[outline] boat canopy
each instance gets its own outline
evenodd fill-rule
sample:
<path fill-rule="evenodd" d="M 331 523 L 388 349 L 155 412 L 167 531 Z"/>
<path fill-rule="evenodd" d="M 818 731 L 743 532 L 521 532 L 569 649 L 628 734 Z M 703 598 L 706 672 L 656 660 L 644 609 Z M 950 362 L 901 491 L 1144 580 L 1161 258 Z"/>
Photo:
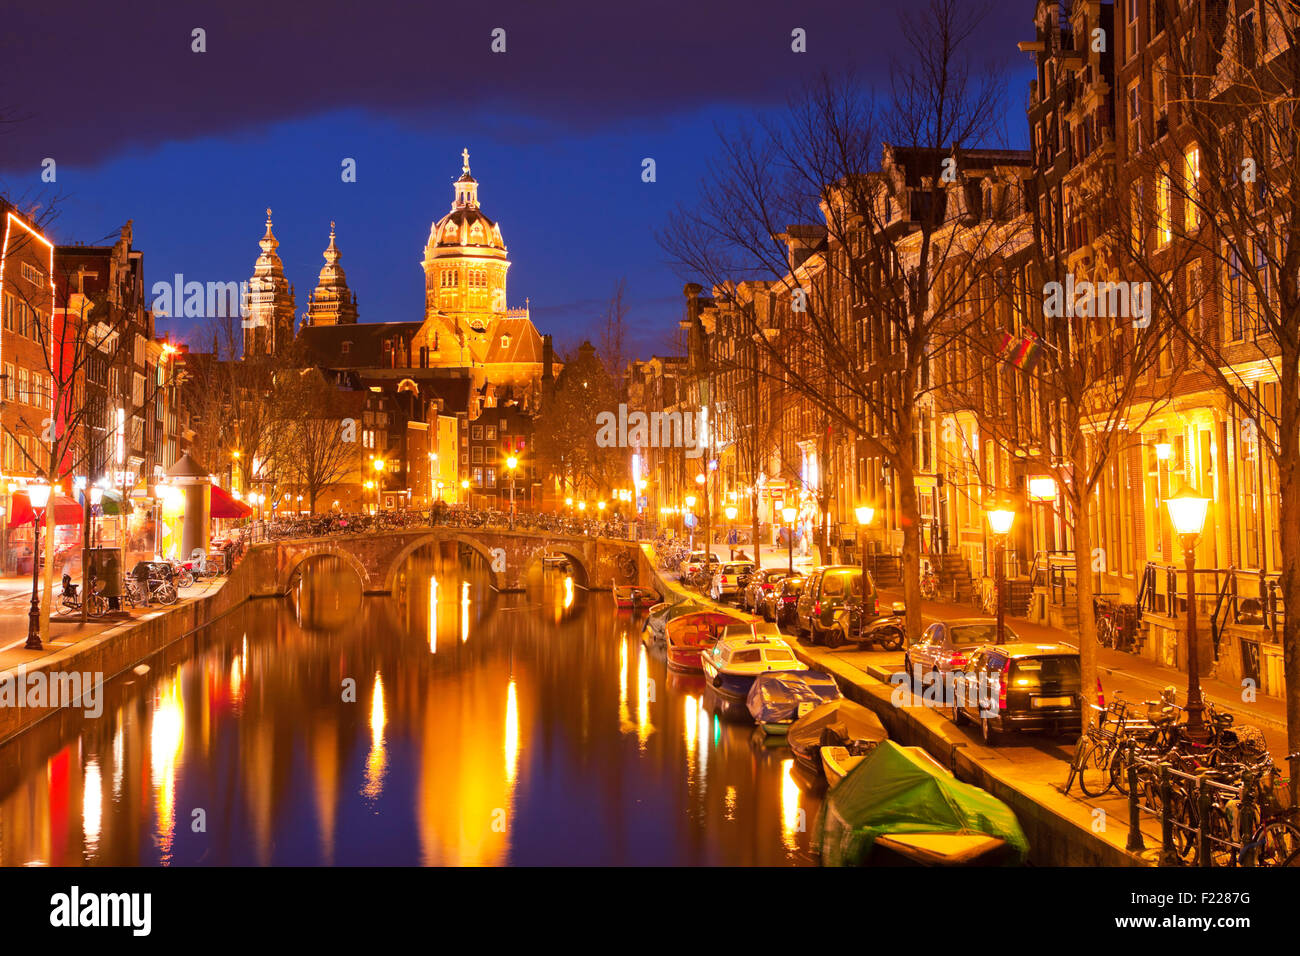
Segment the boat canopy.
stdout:
<path fill-rule="evenodd" d="M 920 748 L 900 746 L 885 740 L 851 770 L 828 796 L 820 817 L 819 836 L 824 866 L 863 865 L 868 861 L 877 837 L 888 834 L 980 833 L 1001 839 L 1011 848 L 1010 863 L 1024 863 L 1029 844 L 1011 808 L 984 790 L 958 780 Z"/>
<path fill-rule="evenodd" d="M 852 740 L 883 740 L 888 738 L 887 731 L 877 716 L 870 710 L 862 705 L 847 699 L 842 698 L 822 703 L 800 718 L 790 727 L 786 741 L 792 749 L 811 755 L 824 743 L 834 745 L 843 745 Z"/>
<path fill-rule="evenodd" d="M 827 674 L 815 671 L 772 671 L 760 675 L 755 681 L 747 697 L 747 706 L 755 721 L 761 723 L 773 723 L 793 720 L 825 701 L 839 699 L 842 695 L 834 679 Z"/>

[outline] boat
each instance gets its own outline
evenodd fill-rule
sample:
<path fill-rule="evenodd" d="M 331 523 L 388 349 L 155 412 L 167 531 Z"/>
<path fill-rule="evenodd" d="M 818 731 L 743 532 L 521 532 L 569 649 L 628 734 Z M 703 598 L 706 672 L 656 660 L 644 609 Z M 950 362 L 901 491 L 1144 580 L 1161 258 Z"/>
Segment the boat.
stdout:
<path fill-rule="evenodd" d="M 666 626 L 668 622 L 683 614 L 704 610 L 711 610 L 711 606 L 706 605 L 690 597 L 652 606 L 644 628 L 649 631 L 656 641 L 664 641 L 666 634 Z"/>
<path fill-rule="evenodd" d="M 823 746 L 840 746 L 849 747 L 854 744 L 876 743 L 888 738 L 888 733 L 878 717 L 866 707 L 853 701 L 842 698 L 818 705 L 791 725 L 787 733 L 787 741 L 796 762 L 812 775 L 820 777 L 824 770 L 820 751 Z"/>
<path fill-rule="evenodd" d="M 819 748 L 821 763 L 828 788 L 833 787 L 877 746 L 875 741 L 851 741 L 849 745 L 837 745 L 823 746 Z"/>
<path fill-rule="evenodd" d="M 766 672 L 756 678 L 747 696 L 748 710 L 755 721 L 768 734 L 785 735 L 794 722 L 823 702 L 840 699 L 842 695 L 834 679 L 828 674 L 811 670 Z"/>
<path fill-rule="evenodd" d="M 621 609 L 641 606 L 654 605 L 660 603 L 660 595 L 651 589 L 637 585 L 622 585 L 614 587 L 614 598 L 616 606 Z"/>
<path fill-rule="evenodd" d="M 702 672 L 701 655 L 716 644 L 723 629 L 738 620 L 735 616 L 724 612 L 703 609 L 698 611 L 681 615 L 669 622 L 666 629 L 667 661 L 669 668 L 679 672 L 698 673 Z"/>
<path fill-rule="evenodd" d="M 961 782 L 920 747 L 904 747 L 886 739 L 878 744 L 829 791 L 819 820 L 817 838 L 824 866 L 897 865 L 956 866 L 1021 864 L 1028 855 L 1028 842 L 1013 812 L 1007 805 L 979 787 Z"/>
<path fill-rule="evenodd" d="M 707 654 L 701 655 L 701 663 L 707 683 L 721 696 L 733 701 L 745 702 L 756 678 L 761 674 L 770 671 L 784 671 L 807 670 L 807 666 L 798 660 L 789 645 L 782 639 L 760 636 L 743 636 L 719 640 Z"/>

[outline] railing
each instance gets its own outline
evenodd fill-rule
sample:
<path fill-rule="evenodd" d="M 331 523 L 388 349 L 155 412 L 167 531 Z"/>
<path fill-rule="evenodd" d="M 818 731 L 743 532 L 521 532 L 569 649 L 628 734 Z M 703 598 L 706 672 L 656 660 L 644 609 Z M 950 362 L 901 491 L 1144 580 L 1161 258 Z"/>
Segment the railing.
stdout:
<path fill-rule="evenodd" d="M 1075 578 L 1076 571 L 1073 552 L 1061 550 L 1045 550 L 1036 552 L 1030 570 L 1030 588 L 1045 586 L 1048 590 L 1050 603 L 1057 605 L 1067 604 L 1070 584 Z"/>
<path fill-rule="evenodd" d="M 1228 624 L 1258 624 L 1267 628 L 1273 642 L 1277 642 L 1279 625 L 1286 617 L 1280 589 L 1279 575 L 1258 571 L 1245 571 L 1234 568 L 1195 568 L 1196 579 L 1191 586 L 1179 587 L 1179 574 L 1186 578 L 1186 569 L 1173 565 L 1159 565 L 1149 561 L 1144 570 L 1139 591 L 1139 604 L 1143 609 L 1170 616 L 1178 612 L 1180 599 L 1184 609 L 1189 598 L 1213 602 L 1210 621 L 1214 652 L 1217 660 L 1223 632 Z M 1243 593 L 1243 585 L 1249 581 L 1254 594 Z M 1210 578 L 1210 586 L 1207 590 L 1198 583 Z"/>

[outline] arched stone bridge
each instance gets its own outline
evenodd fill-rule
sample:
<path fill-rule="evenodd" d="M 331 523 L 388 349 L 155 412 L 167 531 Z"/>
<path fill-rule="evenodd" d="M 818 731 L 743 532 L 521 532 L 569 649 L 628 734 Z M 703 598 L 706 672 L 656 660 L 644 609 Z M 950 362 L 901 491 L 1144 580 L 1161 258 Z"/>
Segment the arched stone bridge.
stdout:
<path fill-rule="evenodd" d="M 520 531 L 436 527 L 430 528 L 279 540 L 253 546 L 242 561 L 254 564 L 255 590 L 260 593 L 285 594 L 296 571 L 312 556 L 335 555 L 353 567 L 366 594 L 392 593 L 400 569 L 409 556 L 424 545 L 453 541 L 468 546 L 483 557 L 493 576 L 493 586 L 500 591 L 523 590 L 527 570 L 547 553 L 563 555 L 574 564 L 576 582 L 592 589 L 606 589 L 621 583 L 636 583 L 646 572 L 638 544 L 625 540 Z"/>

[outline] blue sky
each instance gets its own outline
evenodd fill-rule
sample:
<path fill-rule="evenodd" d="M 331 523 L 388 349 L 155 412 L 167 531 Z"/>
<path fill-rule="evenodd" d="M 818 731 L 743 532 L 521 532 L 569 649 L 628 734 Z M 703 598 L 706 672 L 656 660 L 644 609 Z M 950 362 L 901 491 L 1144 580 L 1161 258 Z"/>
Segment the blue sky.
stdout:
<path fill-rule="evenodd" d="M 824 71 L 857 70 L 866 83 L 881 83 L 900 44 L 896 13 L 909 2 L 712 3 L 636 5 L 593 2 L 405 5 L 376 0 L 362 7 L 339 0 L 302 5 L 232 0 L 179 5 L 146 0 L 123 7 L 72 1 L 56 21 L 32 4 L 13 13 L 0 52 L 8 66 L 0 88 L 0 141 L 0 191 L 24 206 L 36 201 L 57 211 L 52 230 L 58 242 L 103 242 L 130 218 L 150 286 L 181 272 L 188 281 L 240 281 L 251 275 L 268 205 L 300 315 L 318 275 L 331 219 L 362 321 L 417 320 L 422 315 L 423 279 L 419 263 L 430 225 L 449 209 L 462 148 L 469 148 L 484 211 L 499 222 L 510 253 L 509 306 L 530 300 L 535 323 L 564 347 L 596 334 L 597 320 L 620 276 L 627 279 L 635 348 L 640 355 L 669 348 L 681 310 L 681 283 L 654 239 L 678 202 L 691 203 L 717 149 L 717 127 L 779 108 L 803 83 Z M 990 55 L 1027 74 L 1013 44 L 1032 34 L 1032 3 L 996 5 L 983 32 Z M 57 160 L 57 184 L 40 183 L 40 163 L 46 156 Z M 793 27 L 807 30 L 808 53 L 790 52 Z M 491 30 L 507 29 L 507 52 L 490 53 Z M 357 182 L 341 181 L 343 158 L 357 160 Z M 641 182 L 641 161 L 655 158 L 657 182 Z M 159 330 L 196 338 L 183 319 Z M 192 51 L 195 25 L 204 29 L 205 52 Z M 1016 78 L 1008 101 L 1021 103 L 1023 82 Z M 1019 134 L 1024 120 L 1013 116 L 1008 125 Z"/>

